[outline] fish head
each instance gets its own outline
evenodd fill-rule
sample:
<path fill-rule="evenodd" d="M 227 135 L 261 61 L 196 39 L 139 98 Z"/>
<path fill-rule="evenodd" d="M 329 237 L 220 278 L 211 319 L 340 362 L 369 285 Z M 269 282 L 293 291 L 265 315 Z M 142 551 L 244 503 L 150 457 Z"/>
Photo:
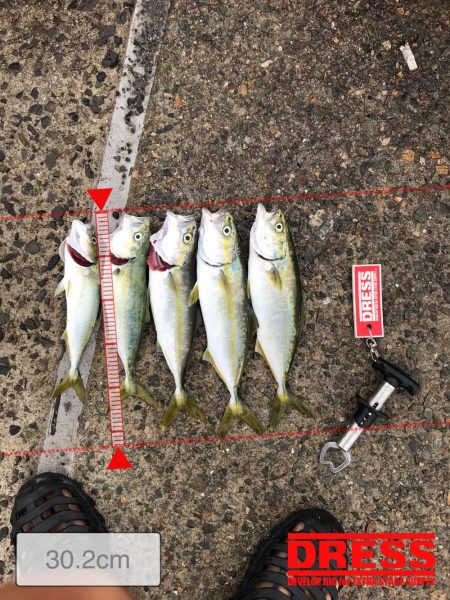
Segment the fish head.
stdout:
<path fill-rule="evenodd" d="M 115 231 L 111 234 L 110 244 L 111 258 L 113 265 L 122 265 L 135 258 L 141 255 L 145 255 L 148 251 L 150 236 L 149 218 L 145 217 L 138 217 L 122 213 L 118 226 Z"/>
<path fill-rule="evenodd" d="M 250 243 L 254 251 L 263 258 L 267 260 L 279 260 L 286 256 L 288 245 L 288 237 L 289 233 L 285 218 L 281 210 L 275 210 L 270 212 L 265 209 L 264 205 L 260 203 L 258 205 L 256 218 L 252 226 L 250 237 Z"/>
<path fill-rule="evenodd" d="M 237 231 L 232 217 L 230 213 L 225 211 L 221 211 L 213 213 L 204 208 L 202 212 L 199 241 L 199 255 L 203 261 L 213 266 L 220 266 L 231 263 L 239 250 L 239 243 Z"/>
<path fill-rule="evenodd" d="M 76 218 L 72 223 L 69 234 L 64 243 L 71 257 L 79 266 L 86 267 L 91 267 L 97 263 L 98 252 L 95 231 L 91 223 L 84 223 Z"/>
<path fill-rule="evenodd" d="M 191 258 L 195 250 L 197 237 L 197 224 L 194 216 L 176 214 L 168 210 L 163 225 L 160 230 L 150 237 L 151 246 L 147 260 L 149 267 L 153 270 L 164 271 L 175 266 L 182 266 Z"/>

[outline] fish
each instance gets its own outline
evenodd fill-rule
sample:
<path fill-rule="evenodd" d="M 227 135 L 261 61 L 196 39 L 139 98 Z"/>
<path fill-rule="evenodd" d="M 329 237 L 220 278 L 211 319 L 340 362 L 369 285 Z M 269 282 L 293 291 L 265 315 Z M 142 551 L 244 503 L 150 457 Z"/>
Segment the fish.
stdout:
<path fill-rule="evenodd" d="M 230 394 L 230 400 L 218 429 L 221 438 L 229 431 L 236 420 L 242 420 L 258 433 L 262 433 L 262 426 L 259 420 L 246 404 L 239 398 L 238 389 L 243 370 L 252 323 L 249 304 L 246 291 L 246 277 L 241 258 L 238 235 L 232 216 L 229 212 L 222 211 L 213 213 L 203 208 L 199 237 L 197 256 L 197 281 L 192 291 L 190 300 L 191 304 L 199 300 L 207 337 L 207 348 L 203 356 L 204 360 L 210 362 L 226 386 Z"/>
<path fill-rule="evenodd" d="M 98 253 L 95 232 L 91 224 L 86 224 L 76 219 L 72 222 L 69 234 L 61 244 L 59 250 L 59 254 L 64 264 L 64 273 L 63 278 L 56 288 L 55 295 L 65 292 L 66 302 L 66 327 L 62 337 L 65 342 L 70 362 L 69 371 L 55 388 L 52 393 L 52 398 L 59 396 L 69 388 L 73 388 L 81 401 L 85 402 L 86 394 L 84 384 L 79 372 L 79 365 L 82 355 L 94 328 L 99 311 L 100 303 L 100 287 L 98 267 Z"/>
<path fill-rule="evenodd" d="M 140 343 L 143 326 L 150 318 L 147 295 L 146 268 L 146 260 L 150 242 L 150 235 L 149 218 L 130 215 L 122 213 L 118 226 L 110 237 L 110 247 L 112 270 L 117 340 L 118 353 L 125 372 L 125 377 L 121 385 L 121 398 L 132 396 L 139 398 L 151 406 L 156 406 L 154 399 L 135 378 L 134 368 Z"/>
<path fill-rule="evenodd" d="M 288 373 L 292 364 L 300 333 L 304 323 L 304 310 L 301 281 L 297 255 L 287 222 L 281 210 L 267 211 L 261 202 L 257 209 L 257 214 L 251 229 L 248 271 L 248 291 L 258 324 L 255 351 L 261 355 L 269 367 L 277 383 L 278 387 L 269 417 L 269 427 L 275 429 L 282 417 L 287 405 L 309 416 L 314 416 L 312 410 L 289 389 L 286 381 Z"/>
<path fill-rule="evenodd" d="M 150 238 L 150 249 L 147 259 L 149 270 L 149 295 L 152 315 L 156 330 L 158 344 L 173 375 L 176 388 L 162 421 L 162 428 L 166 428 L 173 422 L 180 411 L 184 409 L 201 421 L 207 420 L 205 414 L 184 387 L 185 372 L 199 318 L 198 304 L 189 305 L 190 294 L 196 281 L 196 257 L 197 227 L 195 216 L 179 215 L 168 210 L 162 228 Z"/>

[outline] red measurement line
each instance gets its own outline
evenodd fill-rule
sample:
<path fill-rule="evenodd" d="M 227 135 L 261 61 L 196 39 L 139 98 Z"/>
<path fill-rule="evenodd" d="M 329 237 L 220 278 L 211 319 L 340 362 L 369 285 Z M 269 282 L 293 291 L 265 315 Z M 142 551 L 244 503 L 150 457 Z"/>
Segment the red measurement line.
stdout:
<path fill-rule="evenodd" d="M 103 330 L 104 336 L 104 352 L 106 372 L 110 427 L 111 447 L 124 445 L 124 436 L 122 402 L 120 390 L 120 377 L 117 344 L 117 338 L 115 312 L 112 272 L 112 266 L 110 258 L 109 228 L 108 211 L 95 211 L 95 222 L 99 255 L 99 271 L 101 294 Z"/>
<path fill-rule="evenodd" d="M 194 208 L 199 208 L 211 206 L 250 204 L 260 203 L 284 202 L 317 199 L 326 199 L 356 197 L 366 195 L 384 195 L 398 193 L 450 189 L 450 184 L 445 185 L 428 185 L 409 187 L 401 187 L 383 188 L 367 190 L 358 190 L 327 192 L 313 193 L 309 193 L 298 195 L 271 197 L 257 197 L 231 200 L 219 199 L 212 201 L 187 202 L 175 204 L 168 204 L 150 205 L 139 207 L 127 207 L 126 212 L 138 211 L 175 209 Z"/>
<path fill-rule="evenodd" d="M 265 197 L 256 197 L 240 199 L 220 199 L 195 202 L 167 203 L 130 207 L 123 209 L 107 209 L 102 212 L 142 212 L 155 211 L 168 209 L 201 208 L 201 207 L 245 204 L 296 201 L 315 199 L 349 198 L 361 196 L 388 195 L 412 192 L 442 191 L 450 189 L 450 184 L 434 184 L 403 187 L 389 187 L 385 188 L 311 193 L 287 196 Z M 0 215 L 0 221 L 12 221 L 28 219 L 41 219 L 86 216 L 92 215 L 92 209 L 85 210 L 29 214 L 21 215 Z"/>
<path fill-rule="evenodd" d="M 267 440 L 281 438 L 293 438 L 310 436 L 315 435 L 331 435 L 349 431 L 345 426 L 340 428 L 318 429 L 243 435 L 220 437 L 186 438 L 166 440 L 145 440 L 123 444 L 123 448 L 149 448 L 189 444 L 217 443 L 226 442 L 235 442 L 251 440 Z M 7 457 L 76 452 L 86 452 L 105 451 L 114 448 L 115 444 L 105 444 L 103 445 L 96 445 L 47 449 L 42 448 L 31 450 L 0 451 L 0 457 Z M 445 421 L 434 421 L 390 424 L 375 426 L 371 426 L 364 429 L 366 431 L 377 431 L 413 428 L 438 427 L 448 427 L 450 424 L 450 420 Z M 354 428 L 352 430 L 359 431 L 361 428 Z"/>

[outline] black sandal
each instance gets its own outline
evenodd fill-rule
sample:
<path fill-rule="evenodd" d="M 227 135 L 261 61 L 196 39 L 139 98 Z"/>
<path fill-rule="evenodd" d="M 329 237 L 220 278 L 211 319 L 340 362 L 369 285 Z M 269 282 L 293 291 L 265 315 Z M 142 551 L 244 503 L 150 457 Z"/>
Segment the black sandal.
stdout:
<path fill-rule="evenodd" d="M 287 569 L 288 533 L 298 531 L 304 533 L 312 533 L 317 532 L 324 533 L 333 532 L 340 533 L 344 531 L 340 523 L 327 511 L 320 509 L 308 509 L 294 513 L 285 521 L 273 529 L 268 539 L 262 542 L 252 559 L 249 567 L 237 593 L 232 600 L 324 600 L 328 598 L 335 600 L 338 594 L 338 589 L 334 586 L 289 586 L 287 580 Z M 296 528 L 300 523 L 304 523 L 304 527 L 300 531 Z M 311 569 L 318 569 L 317 560 Z M 266 583 L 268 587 L 261 587 Z M 313 540 L 314 545 L 318 543 Z"/>
<path fill-rule="evenodd" d="M 94 502 L 82 489 L 78 483 L 66 476 L 56 473 L 41 473 L 26 481 L 17 494 L 11 516 L 11 541 L 15 547 L 17 534 L 30 532 L 37 533 L 76 532 L 107 533 L 103 516 L 96 510 Z"/>

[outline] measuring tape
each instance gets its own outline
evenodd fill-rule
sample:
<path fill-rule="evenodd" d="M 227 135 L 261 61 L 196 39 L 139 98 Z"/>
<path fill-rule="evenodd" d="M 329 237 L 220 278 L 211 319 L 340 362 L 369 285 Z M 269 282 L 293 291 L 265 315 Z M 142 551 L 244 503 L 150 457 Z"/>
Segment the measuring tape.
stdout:
<path fill-rule="evenodd" d="M 124 444 L 124 432 L 122 402 L 120 390 L 120 377 L 118 353 L 113 284 L 112 267 L 110 255 L 110 238 L 109 219 L 107 211 L 95 211 L 95 225 L 97 237 L 99 273 L 104 343 L 104 352 L 106 368 L 108 402 L 109 408 L 111 442 L 113 446 L 120 446 Z"/>

